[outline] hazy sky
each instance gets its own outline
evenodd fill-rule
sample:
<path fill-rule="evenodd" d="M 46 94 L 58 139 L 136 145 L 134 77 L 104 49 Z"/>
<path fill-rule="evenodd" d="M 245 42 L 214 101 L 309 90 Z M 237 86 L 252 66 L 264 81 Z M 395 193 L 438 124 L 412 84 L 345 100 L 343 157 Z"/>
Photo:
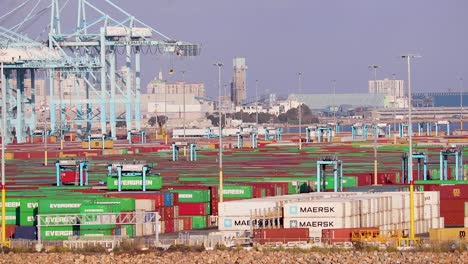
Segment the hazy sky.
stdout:
<path fill-rule="evenodd" d="M 160 0 L 115 0 L 114 2 L 149 25 L 175 39 L 197 42 L 203 46 L 201 56 L 185 60 L 150 57 L 144 58 L 143 82 L 145 86 L 162 67 L 166 73 L 171 66 L 176 70 L 186 70 L 186 80 L 205 83 L 208 95 L 213 96 L 217 95 L 217 68 L 211 65 L 218 60 L 225 64 L 222 74 L 222 84 L 230 82 L 232 74 L 232 59 L 237 56 L 247 58 L 247 95 L 254 95 L 255 80 L 259 79 L 259 89 L 282 94 L 297 92 L 298 86 L 297 72 L 303 72 L 303 93 L 332 93 L 331 82 L 336 79 L 336 92 L 367 92 L 367 80 L 374 78 L 367 65 L 376 64 L 381 66 L 377 74 L 379 78 L 392 78 L 392 72 L 399 79 L 407 79 L 406 62 L 398 56 L 407 53 L 421 54 L 422 58 L 416 59 L 412 65 L 412 86 L 414 92 L 459 90 L 459 77 L 466 79 L 464 83 L 468 86 L 468 39 L 466 27 L 468 23 L 468 1 L 464 0 L 256 0 Z M 180 74 L 169 77 L 173 80 L 181 78 Z M 5 3 L 22 2 L 10 0 L 0 0 Z M 76 23 L 74 17 L 70 23 Z"/>

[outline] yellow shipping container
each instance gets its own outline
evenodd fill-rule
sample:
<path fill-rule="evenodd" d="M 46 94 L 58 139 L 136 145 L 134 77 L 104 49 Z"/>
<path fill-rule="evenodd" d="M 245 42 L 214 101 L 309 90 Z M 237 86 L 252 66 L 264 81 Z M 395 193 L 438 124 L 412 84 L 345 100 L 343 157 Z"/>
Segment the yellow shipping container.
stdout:
<path fill-rule="evenodd" d="M 14 159 L 14 153 L 5 153 L 5 158 L 6 160 L 10 160 Z"/>
<path fill-rule="evenodd" d="M 103 141 L 101 140 L 91 140 L 91 145 L 89 148 L 89 142 L 87 141 L 83 141 L 82 144 L 82 148 L 85 149 L 102 149 L 103 147 Z M 104 140 L 104 149 L 112 149 L 114 144 L 113 140 Z"/>
<path fill-rule="evenodd" d="M 333 137 L 332 140 L 332 142 L 341 142 L 342 140 L 342 138 L 340 137 Z"/>
<path fill-rule="evenodd" d="M 439 228 L 437 229 L 430 229 L 429 232 L 429 237 L 431 241 L 452 241 L 465 240 L 468 233 L 468 228 Z"/>

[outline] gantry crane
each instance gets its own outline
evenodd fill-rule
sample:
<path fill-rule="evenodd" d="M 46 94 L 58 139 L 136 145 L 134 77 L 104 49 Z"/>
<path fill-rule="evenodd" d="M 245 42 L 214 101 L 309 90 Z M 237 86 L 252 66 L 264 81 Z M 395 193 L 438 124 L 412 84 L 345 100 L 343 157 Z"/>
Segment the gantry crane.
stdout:
<path fill-rule="evenodd" d="M 7 142 L 12 142 L 14 132 L 19 142 L 26 142 L 27 131 L 33 131 L 36 127 L 36 116 L 38 111 L 49 112 L 51 133 L 56 133 L 59 125 L 62 131 L 62 124 L 75 124 L 79 132 L 86 126 L 86 134 L 90 134 L 93 121 L 100 124 L 100 133 L 107 134 L 109 124 L 111 137 L 116 138 L 116 121 L 125 121 L 128 130 L 134 128 L 140 130 L 141 55 L 151 54 L 166 55 L 182 57 L 199 55 L 200 49 L 199 45 L 172 39 L 139 20 L 109 0 L 78 0 L 75 14 L 77 19 L 76 27 L 72 29 L 65 27 L 63 11 L 69 1 L 49 0 L 50 4 L 46 7 L 50 12 L 50 19 L 48 40 L 43 43 L 31 40 L 16 32 L 21 27 L 13 27 L 14 30 L 0 27 L 0 56 L 5 64 L 8 115 L 7 130 Z M 40 108 L 35 105 L 34 71 L 44 69 L 47 73 L 50 101 Z M 25 72 L 29 72 L 32 81 L 31 94 L 27 99 L 23 92 Z M 31 20 L 34 12 L 43 14 L 38 1 L 21 23 Z M 73 79 L 73 87 L 66 90 L 68 98 L 64 101 L 63 80 Z M 125 58 L 123 73 L 117 73 L 118 54 L 123 54 Z M 26 1 L 4 15 L 0 14 L 0 18 L 13 13 L 30 1 Z M 18 86 L 15 91 L 9 81 L 15 74 Z M 116 105 L 125 105 L 124 113 L 117 113 Z M 24 112 L 30 113 L 30 117 L 25 118 Z M 70 13 L 67 13 L 66 19 L 70 19 Z M 121 114 L 125 118 L 120 119 Z M 132 77 L 134 71 L 134 82 Z"/>

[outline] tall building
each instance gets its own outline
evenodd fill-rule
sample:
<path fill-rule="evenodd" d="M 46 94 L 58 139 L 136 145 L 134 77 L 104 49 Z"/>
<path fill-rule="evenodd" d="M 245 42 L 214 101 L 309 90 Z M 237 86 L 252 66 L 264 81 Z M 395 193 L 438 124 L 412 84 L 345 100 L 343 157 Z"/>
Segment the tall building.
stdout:
<path fill-rule="evenodd" d="M 146 110 L 146 115 L 149 116 L 156 114 L 160 115 L 162 114 L 171 118 L 184 119 L 184 108 L 185 110 L 185 115 L 187 120 L 195 119 L 204 117 L 206 112 L 212 112 L 212 103 L 201 102 L 195 97 L 205 97 L 205 88 L 203 83 L 198 83 L 178 82 L 170 83 L 163 79 L 160 72 L 158 79 L 152 80 L 147 86 L 147 92 L 141 100 L 142 104 L 147 104 L 141 108 Z"/>
<path fill-rule="evenodd" d="M 231 84 L 231 99 L 235 106 L 240 105 L 245 101 L 246 97 L 246 70 L 247 68 L 245 62 L 245 58 L 234 58 L 233 61 L 233 70 L 234 70 L 232 83 Z"/>
<path fill-rule="evenodd" d="M 404 82 L 403 80 L 395 80 L 386 79 L 382 80 L 375 80 L 377 81 L 371 80 L 369 82 L 369 93 L 381 93 L 386 95 L 387 96 L 391 96 L 395 98 L 400 98 L 405 97 Z"/>

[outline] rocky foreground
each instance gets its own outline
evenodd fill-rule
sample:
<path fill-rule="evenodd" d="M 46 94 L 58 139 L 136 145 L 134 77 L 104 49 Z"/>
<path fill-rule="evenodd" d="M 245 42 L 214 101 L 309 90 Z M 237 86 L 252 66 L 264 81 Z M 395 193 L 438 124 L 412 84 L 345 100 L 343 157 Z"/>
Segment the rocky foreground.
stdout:
<path fill-rule="evenodd" d="M 468 252 L 443 253 L 423 252 L 352 252 L 352 251 L 328 253 L 307 253 L 286 251 L 268 252 L 257 251 L 253 250 L 249 251 L 242 250 L 240 251 L 218 251 L 190 252 L 150 252 L 143 254 L 113 254 L 113 253 L 90 255 L 83 255 L 71 253 L 16 253 L 0 254 L 0 263 L 45 263 L 49 264 L 56 263 L 113 263 L 139 263 L 143 264 L 150 263 L 166 263 L 170 264 L 179 263 L 187 264 L 196 263 L 204 264 L 237 263 L 254 263 L 258 264 L 267 263 L 276 263 L 280 264 L 287 263 L 303 264 L 308 263 L 406 263 L 468 263 Z"/>

